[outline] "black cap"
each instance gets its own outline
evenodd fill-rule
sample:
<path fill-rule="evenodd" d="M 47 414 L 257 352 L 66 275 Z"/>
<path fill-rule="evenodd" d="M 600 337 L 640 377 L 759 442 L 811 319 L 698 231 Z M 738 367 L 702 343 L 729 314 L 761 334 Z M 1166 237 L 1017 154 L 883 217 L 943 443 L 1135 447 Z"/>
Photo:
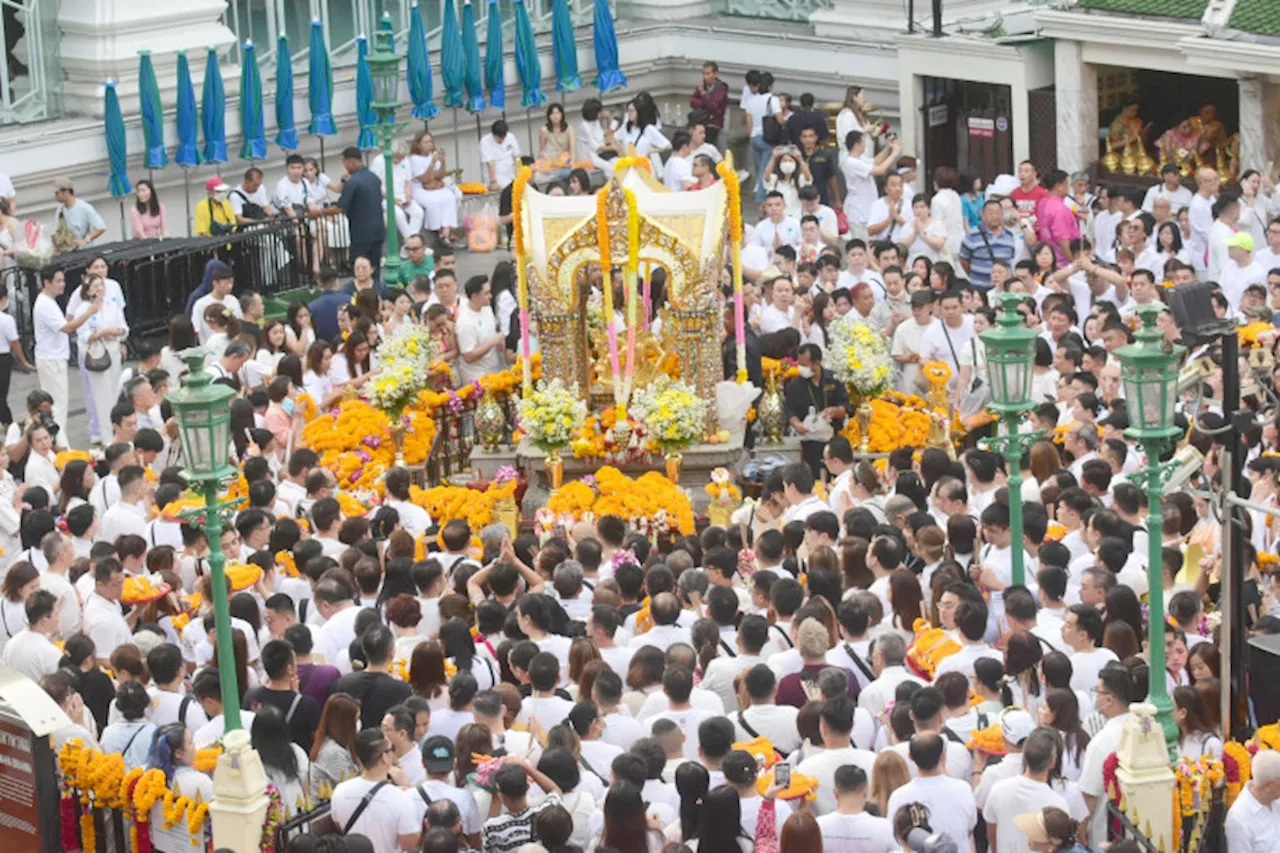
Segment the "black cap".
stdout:
<path fill-rule="evenodd" d="M 933 304 L 934 300 L 934 296 L 931 290 L 925 289 L 914 291 L 910 296 L 910 303 L 912 306 Z"/>
<path fill-rule="evenodd" d="M 422 746 L 423 765 L 427 772 L 435 774 L 446 773 L 453 769 L 455 756 L 454 742 L 445 736 L 435 735 L 425 739 Z"/>

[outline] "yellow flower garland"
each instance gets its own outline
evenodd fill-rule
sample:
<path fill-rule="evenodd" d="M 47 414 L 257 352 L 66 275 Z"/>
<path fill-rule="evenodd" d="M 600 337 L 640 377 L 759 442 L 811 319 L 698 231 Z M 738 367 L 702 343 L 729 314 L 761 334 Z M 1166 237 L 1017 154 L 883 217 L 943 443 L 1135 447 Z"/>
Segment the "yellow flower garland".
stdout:
<path fill-rule="evenodd" d="M 742 301 L 742 279 L 741 250 L 743 231 L 741 188 L 736 171 L 733 167 L 732 153 L 726 153 L 725 158 L 716 167 L 717 173 L 724 183 L 727 196 L 727 207 L 733 283 L 735 302 Z M 737 370 L 736 379 L 739 384 L 745 384 L 748 378 L 745 366 L 745 341 L 738 341 Z"/>

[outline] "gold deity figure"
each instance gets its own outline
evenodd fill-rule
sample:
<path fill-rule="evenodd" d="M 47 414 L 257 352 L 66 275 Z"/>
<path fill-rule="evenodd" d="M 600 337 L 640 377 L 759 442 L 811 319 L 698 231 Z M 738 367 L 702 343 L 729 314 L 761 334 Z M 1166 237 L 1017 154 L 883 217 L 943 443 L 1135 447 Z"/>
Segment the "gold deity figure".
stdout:
<path fill-rule="evenodd" d="M 662 335 L 657 335 L 644 325 L 637 329 L 635 348 L 636 362 L 634 373 L 633 390 L 645 388 L 658 377 L 665 374 L 672 358 L 677 358 L 674 324 L 667 316 L 665 308 L 660 312 Z M 588 334 L 593 355 L 590 382 L 591 395 L 611 396 L 614 389 L 607 331 L 603 324 L 588 324 Z M 626 355 L 627 328 L 617 328 L 620 373 L 626 375 Z"/>

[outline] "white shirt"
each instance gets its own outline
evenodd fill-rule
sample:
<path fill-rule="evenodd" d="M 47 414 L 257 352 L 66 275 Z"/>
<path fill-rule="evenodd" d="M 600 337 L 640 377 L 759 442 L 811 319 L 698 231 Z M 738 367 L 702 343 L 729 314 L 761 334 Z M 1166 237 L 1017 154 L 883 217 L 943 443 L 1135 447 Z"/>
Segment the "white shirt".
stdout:
<path fill-rule="evenodd" d="M 199 338 L 201 345 L 206 344 L 214 332 L 204 320 L 204 314 L 207 307 L 216 304 L 221 304 L 236 318 L 242 317 L 241 307 L 237 298 L 229 294 L 219 300 L 211 292 L 197 300 L 193 307 L 191 319 Z M 221 352 L 214 355 L 220 356 Z"/>
<path fill-rule="evenodd" d="M 1232 312 L 1239 312 L 1242 294 L 1248 286 L 1256 284 L 1266 287 L 1268 269 L 1255 259 L 1246 266 L 1242 267 L 1229 257 L 1222 267 L 1218 280 Z"/>
<path fill-rule="evenodd" d="M 773 333 L 792 326 L 792 317 L 794 310 L 794 306 L 789 306 L 786 312 L 772 304 L 768 304 L 761 310 L 759 330 L 763 334 Z"/>
<path fill-rule="evenodd" d="M 867 710 L 874 717 L 878 717 L 888 703 L 894 698 L 897 685 L 904 681 L 912 680 L 924 686 L 923 681 L 911 673 L 903 666 L 891 666 L 885 668 L 877 679 L 860 692 L 858 698 L 858 706 Z"/>
<path fill-rule="evenodd" d="M 1097 798 L 1098 802 L 1090 821 L 1089 839 L 1092 846 L 1097 846 L 1106 840 L 1107 808 L 1108 799 L 1104 791 L 1103 765 L 1108 756 L 1119 748 L 1124 728 L 1129 715 L 1125 713 L 1110 719 L 1090 741 L 1084 753 L 1079 782 L 1080 790 L 1083 794 Z"/>
<path fill-rule="evenodd" d="M 865 224 L 870 221 L 872 206 L 878 197 L 871 164 L 860 158 L 846 157 L 841 160 L 840 166 L 846 180 L 847 192 L 844 204 L 845 213 L 850 224 Z"/>
<path fill-rule="evenodd" d="M 604 715 L 606 727 L 602 736 L 602 740 L 623 750 L 629 750 L 635 741 L 646 735 L 644 728 L 635 718 L 625 713 L 613 712 Z M 625 709 L 625 705 L 620 705 L 619 709 Z"/>
<path fill-rule="evenodd" d="M 553 727 L 564 722 L 572 708 L 574 703 L 554 695 L 537 697 L 531 696 L 523 699 L 521 709 L 516 718 L 516 724 L 528 725 L 535 719 L 541 731 L 548 731 Z"/>
<path fill-rule="evenodd" d="M 55 300 L 42 291 L 35 299 L 33 311 L 33 320 L 35 339 L 35 360 L 69 361 L 70 355 L 69 336 L 61 330 L 67 321 L 65 316 Z"/>
<path fill-rule="evenodd" d="M 642 724 L 642 728 L 648 729 L 651 718 L 660 713 L 670 710 L 669 701 L 666 695 L 660 689 L 646 696 L 636 717 Z M 699 687 L 694 687 L 690 696 L 690 705 L 695 709 L 707 712 L 708 716 L 719 716 L 724 715 L 724 708 L 721 699 L 714 693 Z"/>
<path fill-rule="evenodd" d="M 951 383 L 954 388 L 959 367 L 958 360 L 959 352 L 976 333 L 971 315 L 965 314 L 960 328 L 952 328 L 940 320 L 923 334 L 920 346 L 920 353 L 923 364 L 933 361 L 945 361 L 951 368 L 953 376 Z"/>
<path fill-rule="evenodd" d="M 801 740 L 796 725 L 796 719 L 799 709 L 783 705 L 753 705 L 739 711 L 728 715 L 735 728 L 736 743 L 752 740 L 756 736 L 748 732 L 739 718 L 739 714 L 754 731 L 766 738 L 780 751 L 788 754 L 799 747 Z"/>
<path fill-rule="evenodd" d="M 889 798 L 886 817 L 892 821 L 898 810 L 905 804 L 917 802 L 928 807 L 931 827 L 936 832 L 946 832 L 957 845 L 960 851 L 973 851 L 972 832 L 976 824 L 977 812 L 972 789 L 969 782 L 944 776 L 914 777 L 910 782 L 896 789 Z"/>
<path fill-rule="evenodd" d="M 898 200 L 896 207 L 896 215 L 905 221 L 901 223 L 894 223 L 872 236 L 876 240 L 890 239 L 896 243 L 901 242 L 901 236 L 907 229 L 907 224 L 910 220 L 910 207 L 905 197 Z M 867 224 L 884 222 L 890 218 L 890 200 L 883 196 L 876 199 L 870 207 L 868 217 Z"/>
<path fill-rule="evenodd" d="M 1040 811 L 1045 808 L 1052 806 L 1070 813 L 1066 800 L 1046 783 L 1031 779 L 1023 774 L 1001 781 L 994 786 L 983 810 L 983 816 L 988 825 L 995 825 L 997 844 L 991 853 L 1031 853 L 1027 839 L 1014 822 L 1017 815 Z"/>
<path fill-rule="evenodd" d="M 426 779 L 407 792 L 415 814 L 415 825 L 422 825 L 428 805 L 417 789 L 421 788 L 433 802 L 445 799 L 452 801 L 458 808 L 464 834 L 480 833 L 482 822 L 473 795 L 466 788 L 458 788 L 438 779 Z"/>
<path fill-rule="evenodd" d="M 1229 260 L 1229 256 L 1226 241 L 1236 233 L 1234 228 L 1218 219 L 1213 221 L 1208 231 L 1207 244 L 1207 263 L 1205 274 L 1209 280 L 1217 280 Z"/>
<path fill-rule="evenodd" d="M 819 498 L 811 494 L 803 499 L 800 503 L 790 507 L 785 511 L 782 520 L 784 525 L 793 521 L 805 522 L 812 514 L 828 510 L 828 506 Z"/>
<path fill-rule="evenodd" d="M 1155 199 L 1164 198 L 1170 201 L 1172 215 L 1176 217 L 1178 212 L 1191 204 L 1193 193 L 1189 188 L 1179 185 L 1171 192 L 1163 182 L 1150 187 L 1147 191 L 1142 206 L 1142 210 L 1148 213 L 1153 213 Z"/>
<path fill-rule="evenodd" d="M 429 515 L 426 510 L 419 506 L 410 502 L 389 498 L 383 504 L 397 510 L 402 527 L 416 538 L 421 536 L 432 523 Z"/>
<path fill-rule="evenodd" d="M 486 305 L 475 311 L 464 302 L 459 305 L 455 328 L 460 354 L 464 354 L 475 350 L 498 334 L 497 324 L 492 309 Z M 480 358 L 473 362 L 467 362 L 461 355 L 456 362 L 460 385 L 465 385 L 475 381 L 486 375 L 499 372 L 503 369 L 503 347 L 499 345 L 492 348 Z"/>
<path fill-rule="evenodd" d="M 892 853 L 898 849 L 892 826 L 889 820 L 862 812 L 850 815 L 832 812 L 816 818 L 822 838 L 823 853 Z"/>
<path fill-rule="evenodd" d="M 1212 208 L 1217 196 L 1206 198 L 1196 192 L 1188 205 L 1189 215 L 1190 238 L 1183 243 L 1192 257 L 1192 262 L 1197 270 L 1204 270 L 1210 230 L 1213 224 Z"/>
<path fill-rule="evenodd" d="M 862 768 L 870 780 L 876 758 L 876 753 L 850 746 L 838 749 L 827 749 L 800 762 L 794 771 L 818 779 L 817 798 L 813 805 L 814 814 L 821 815 L 834 811 L 836 806 L 834 775 L 839 767 L 849 764 L 853 764 Z"/>
<path fill-rule="evenodd" d="M 646 720 L 645 725 L 651 729 L 654 722 L 664 719 L 670 720 L 676 724 L 684 734 L 685 738 L 683 748 L 685 758 L 696 761 L 700 744 L 698 728 L 703 721 L 719 715 L 693 706 L 687 709 L 677 710 L 670 709 L 656 713 Z"/>
<path fill-rule="evenodd" d="M 148 522 L 146 509 L 138 505 L 120 501 L 110 507 L 102 517 L 101 525 L 95 540 L 99 542 L 115 542 L 120 535 L 137 535 L 145 539 Z"/>
<path fill-rule="evenodd" d="M 49 591 L 57 598 L 55 612 L 58 622 L 58 637 L 64 640 L 81 630 L 82 609 L 78 594 L 64 574 L 45 571 L 40 574 L 40 588 Z"/>
<path fill-rule="evenodd" d="M 692 173 L 692 168 L 690 159 L 672 154 L 666 161 L 663 171 L 663 183 L 670 191 L 677 192 L 685 190 L 695 182 Z"/>
<path fill-rule="evenodd" d="M 940 323 L 938 319 L 932 319 L 924 326 L 919 325 L 913 316 L 898 325 L 894 332 L 891 344 L 891 355 L 906 355 L 910 353 L 920 353 L 925 337 L 932 331 L 941 336 L 941 332 L 936 330 Z M 895 385 L 899 391 L 912 394 L 917 393 L 921 366 L 915 362 L 901 365 L 895 364 L 898 375 Z"/>
<path fill-rule="evenodd" d="M 117 647 L 132 641 L 132 632 L 129 628 L 118 603 L 104 598 L 95 591 L 86 600 L 84 612 L 84 628 L 86 633 L 94 643 L 96 656 L 107 659 Z"/>
<path fill-rule="evenodd" d="M 1070 653 L 1070 660 L 1072 667 L 1072 675 L 1070 683 L 1070 687 L 1074 690 L 1084 691 L 1091 694 L 1098 684 L 1098 675 L 1103 667 L 1108 663 L 1118 661 L 1117 655 L 1109 649 L 1101 647 L 1089 650 Z"/>
<path fill-rule="evenodd" d="M 191 697 L 180 717 L 184 699 L 188 698 L 187 694 L 159 690 L 153 687 L 148 690 L 153 699 L 148 714 L 150 721 L 159 726 L 174 722 L 183 722 L 193 734 L 210 721 L 199 702 Z"/>
<path fill-rule="evenodd" d="M 775 94 L 769 93 L 751 93 L 748 89 L 744 89 L 744 93 L 740 101 L 740 108 L 750 116 L 750 136 L 754 138 L 763 136 L 763 120 L 768 115 L 774 115 L 780 111 L 780 103 Z"/>
<path fill-rule="evenodd" d="M 484 168 L 482 172 L 485 184 L 489 182 L 487 164 L 493 163 L 495 179 L 499 187 L 505 187 L 513 181 L 515 176 L 515 164 L 519 161 L 521 150 L 515 134 L 508 132 L 500 142 L 491 133 L 484 136 L 480 143 L 480 159 Z"/>
<path fill-rule="evenodd" d="M 28 629 L 19 632 L 5 644 L 0 657 L 1 662 L 21 672 L 37 684 L 43 676 L 51 674 L 57 670 L 62 654 L 44 635 Z"/>
<path fill-rule="evenodd" d="M 785 216 L 780 222 L 775 222 L 771 219 L 766 218 L 757 223 L 751 234 L 749 242 L 772 253 L 775 247 L 775 236 L 779 239 L 781 244 L 790 246 L 798 251 L 801 240 L 801 229 L 798 220 L 789 216 Z"/>
<path fill-rule="evenodd" d="M 1261 805 L 1251 792 L 1250 783 L 1240 793 L 1227 814 L 1225 824 L 1227 848 L 1232 853 L 1264 853 L 1274 848 L 1277 831 L 1280 832 L 1280 814 L 1274 807 L 1268 808 Z"/>
<path fill-rule="evenodd" d="M 977 660 L 983 658 L 988 658 L 1003 662 L 1002 655 L 985 643 L 977 645 L 964 644 L 959 650 L 943 659 L 938 665 L 935 674 L 935 678 L 947 672 L 959 672 L 971 679 L 974 675 L 974 666 Z"/>
<path fill-rule="evenodd" d="M 411 798 L 418 796 L 413 792 L 403 790 L 393 785 L 383 785 L 349 831 L 363 835 L 369 839 L 376 853 L 400 853 L 399 836 L 421 833 L 422 823 L 416 817 L 418 812 Z M 339 829 L 344 828 L 364 798 L 378 783 L 359 777 L 340 783 L 334 790 L 331 801 L 331 814 Z"/>
<path fill-rule="evenodd" d="M 756 664 L 765 662 L 762 657 L 739 653 L 733 657 L 722 655 L 717 657 L 708 664 L 701 683 L 702 688 L 716 693 L 721 699 L 727 713 L 738 710 L 738 702 L 734 687 L 734 680 L 738 675 Z"/>
<path fill-rule="evenodd" d="M 313 632 L 315 652 L 324 654 L 326 664 L 337 665 L 341 653 L 347 651 L 351 643 L 355 638 L 354 622 L 360 608 L 353 605 L 335 613 L 317 630 Z"/>

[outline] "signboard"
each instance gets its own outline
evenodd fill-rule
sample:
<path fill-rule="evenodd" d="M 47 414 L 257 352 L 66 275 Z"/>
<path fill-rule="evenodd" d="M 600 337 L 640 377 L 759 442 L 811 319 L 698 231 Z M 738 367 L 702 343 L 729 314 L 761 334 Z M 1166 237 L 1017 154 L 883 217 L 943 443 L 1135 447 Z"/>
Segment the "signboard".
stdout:
<path fill-rule="evenodd" d="M 1004 116 L 999 116 L 996 120 L 996 130 L 1002 133 L 1007 132 L 1008 128 L 1008 119 Z"/>
<path fill-rule="evenodd" d="M 39 848 L 40 811 L 36 794 L 35 760 L 33 746 L 33 736 L 27 727 L 0 716 L 0 849 L 34 850 Z"/>
<path fill-rule="evenodd" d="M 971 117 L 967 119 L 968 135 L 971 138 L 986 139 L 994 139 L 995 133 L 995 121 L 989 118 Z"/>
<path fill-rule="evenodd" d="M 946 104 L 934 106 L 928 108 L 928 123 L 929 127 L 935 127 L 945 125 L 948 119 L 948 108 Z"/>

